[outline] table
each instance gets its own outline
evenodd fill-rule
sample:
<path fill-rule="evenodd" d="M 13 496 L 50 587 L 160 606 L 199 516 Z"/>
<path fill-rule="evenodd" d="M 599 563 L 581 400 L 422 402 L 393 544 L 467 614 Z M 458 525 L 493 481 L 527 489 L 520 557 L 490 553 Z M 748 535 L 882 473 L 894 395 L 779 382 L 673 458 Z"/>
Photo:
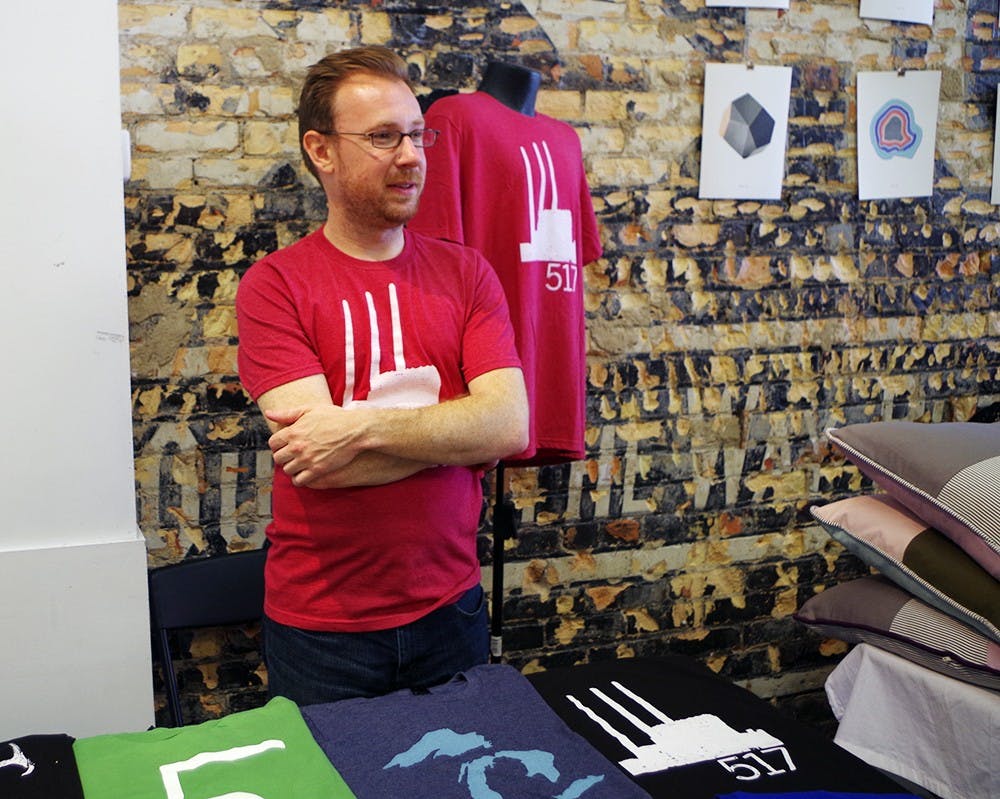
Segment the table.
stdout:
<path fill-rule="evenodd" d="M 834 741 L 870 764 L 918 784 L 946 799 L 983 799 L 1000 796 L 1000 693 L 955 679 L 868 644 L 858 644 L 828 677 L 825 687 L 831 708 L 840 724 Z"/>

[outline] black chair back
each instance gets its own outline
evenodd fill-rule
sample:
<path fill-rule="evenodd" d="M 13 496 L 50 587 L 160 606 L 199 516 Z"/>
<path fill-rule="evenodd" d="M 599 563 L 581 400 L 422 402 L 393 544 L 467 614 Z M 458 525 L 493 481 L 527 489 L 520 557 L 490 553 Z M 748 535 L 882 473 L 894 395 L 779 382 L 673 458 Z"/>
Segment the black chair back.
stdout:
<path fill-rule="evenodd" d="M 150 570 L 148 576 L 153 643 L 162 665 L 169 709 L 175 726 L 184 725 L 176 676 L 168 635 L 169 630 L 221 626 L 259 620 L 263 613 L 264 591 L 264 564 L 267 553 L 263 549 L 186 561 Z"/>

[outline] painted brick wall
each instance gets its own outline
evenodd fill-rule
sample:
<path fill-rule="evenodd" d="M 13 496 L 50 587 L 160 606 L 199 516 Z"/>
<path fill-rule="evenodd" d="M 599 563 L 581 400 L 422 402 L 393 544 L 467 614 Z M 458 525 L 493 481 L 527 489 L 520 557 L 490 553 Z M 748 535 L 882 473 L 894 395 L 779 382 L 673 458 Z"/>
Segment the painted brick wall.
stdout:
<path fill-rule="evenodd" d="M 134 141 L 134 171 L 126 192 L 138 509 L 152 565 L 260 546 L 269 516 L 270 461 L 265 427 L 236 379 L 234 293 L 241 273 L 261 255 L 295 240 L 324 219 L 323 197 L 299 161 L 293 112 L 304 69 L 330 50 L 359 43 L 387 44 L 401 51 L 427 90 L 473 89 L 488 59 L 525 64 L 545 74 L 538 108 L 578 128 L 606 253 L 586 270 L 589 353 L 588 458 L 575 464 L 509 471 L 521 532 L 508 548 L 505 648 L 510 662 L 524 669 L 631 655 L 683 652 L 809 719 L 826 721 L 821 682 L 846 647 L 805 634 L 789 615 L 819 588 L 859 574 L 863 569 L 809 521 L 808 506 L 866 487 L 857 472 L 830 453 L 822 433 L 826 426 L 879 419 L 963 420 L 1000 397 L 1000 220 L 989 200 L 999 51 L 995 0 L 938 0 L 934 28 L 859 19 L 854 0 L 792 1 L 790 11 L 703 8 L 701 0 L 536 0 L 524 3 L 279 0 L 130 1 L 120 3 L 123 114 Z M 794 66 L 786 177 L 781 201 L 706 201 L 697 199 L 704 64 L 720 61 Z M 935 69 L 943 73 L 933 197 L 915 200 L 857 201 L 854 90 L 858 70 Z M 262 699 L 264 675 L 252 628 L 184 637 L 186 699 L 195 718 L 251 706 Z M 489 585 L 489 525 L 484 521 L 480 542 Z"/>

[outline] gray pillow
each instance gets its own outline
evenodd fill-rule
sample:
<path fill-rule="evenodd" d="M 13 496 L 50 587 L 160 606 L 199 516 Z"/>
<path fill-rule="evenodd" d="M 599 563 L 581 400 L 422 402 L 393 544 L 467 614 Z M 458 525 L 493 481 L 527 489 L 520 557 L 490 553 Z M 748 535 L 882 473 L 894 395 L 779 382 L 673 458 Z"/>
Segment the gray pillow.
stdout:
<path fill-rule="evenodd" d="M 851 425 L 826 430 L 829 440 L 865 475 L 919 518 L 951 539 L 996 579 L 1000 579 L 1000 425 L 965 422 L 927 424 L 913 422 L 887 421 Z"/>

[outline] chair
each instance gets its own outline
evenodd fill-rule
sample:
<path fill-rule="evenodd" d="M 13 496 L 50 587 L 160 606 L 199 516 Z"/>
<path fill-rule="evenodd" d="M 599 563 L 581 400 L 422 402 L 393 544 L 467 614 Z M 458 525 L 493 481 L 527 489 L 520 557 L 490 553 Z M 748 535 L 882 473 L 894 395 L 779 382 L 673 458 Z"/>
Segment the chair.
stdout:
<path fill-rule="evenodd" d="M 169 630 L 219 626 L 259 620 L 263 614 L 265 548 L 257 550 L 187 561 L 149 570 L 148 578 L 153 645 L 162 664 L 169 708 L 175 727 L 184 725 L 176 676 L 168 636 Z"/>

